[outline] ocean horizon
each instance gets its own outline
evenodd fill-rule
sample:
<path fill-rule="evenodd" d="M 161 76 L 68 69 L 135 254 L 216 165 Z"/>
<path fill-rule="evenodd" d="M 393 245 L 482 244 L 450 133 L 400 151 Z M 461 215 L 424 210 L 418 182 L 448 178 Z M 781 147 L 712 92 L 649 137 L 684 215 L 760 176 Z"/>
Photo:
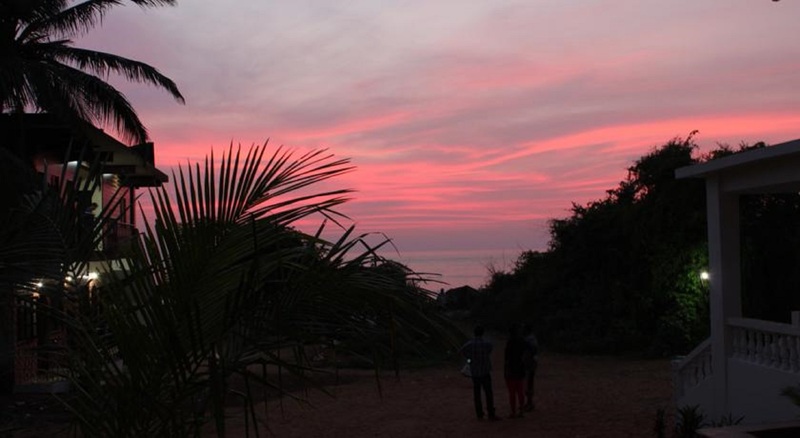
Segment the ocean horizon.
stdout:
<path fill-rule="evenodd" d="M 489 282 L 490 270 L 499 271 L 510 271 L 513 267 L 520 254 L 527 250 L 519 249 L 486 249 L 452 250 L 424 250 L 392 252 L 384 255 L 388 258 L 402 263 L 416 272 L 422 274 L 426 277 L 444 283 L 430 282 L 423 286 L 433 291 L 446 290 L 467 285 L 477 289 Z"/>

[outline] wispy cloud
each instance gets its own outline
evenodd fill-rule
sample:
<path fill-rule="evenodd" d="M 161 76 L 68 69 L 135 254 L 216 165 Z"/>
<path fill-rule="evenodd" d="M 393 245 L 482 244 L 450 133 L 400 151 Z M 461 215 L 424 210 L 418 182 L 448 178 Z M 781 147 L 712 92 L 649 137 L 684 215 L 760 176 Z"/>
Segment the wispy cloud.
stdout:
<path fill-rule="evenodd" d="M 706 150 L 722 143 L 766 141 L 773 143 L 800 137 L 800 28 L 793 22 L 800 14 L 800 4 L 733 0 L 722 2 L 675 1 L 645 4 L 634 0 L 557 1 L 411 1 L 398 3 L 361 0 L 346 3 L 237 1 L 235 5 L 211 0 L 196 0 L 171 8 L 147 10 L 126 7 L 109 15 L 102 31 L 88 36 L 86 44 L 150 63 L 175 80 L 188 99 L 185 107 L 176 106 L 164 93 L 116 81 L 140 111 L 156 143 L 159 166 L 185 162 L 234 144 L 264 143 L 301 148 L 329 147 L 338 156 L 351 157 L 359 170 L 340 179 L 339 185 L 356 189 L 355 200 L 342 209 L 365 231 L 386 231 L 402 249 L 505 248 L 544 248 L 547 240 L 547 219 L 566 216 L 572 202 L 582 203 L 601 198 L 623 178 L 634 160 L 674 137 L 700 130 L 697 139 Z"/>

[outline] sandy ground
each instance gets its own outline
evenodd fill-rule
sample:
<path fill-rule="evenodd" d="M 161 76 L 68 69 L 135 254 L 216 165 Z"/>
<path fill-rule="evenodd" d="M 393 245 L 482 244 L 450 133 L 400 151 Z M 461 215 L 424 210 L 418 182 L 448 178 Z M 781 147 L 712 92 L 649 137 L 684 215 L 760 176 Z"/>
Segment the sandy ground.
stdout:
<path fill-rule="evenodd" d="M 471 380 L 461 375 L 457 364 L 422 369 L 401 371 L 399 378 L 390 372 L 382 374 L 380 391 L 373 372 L 364 370 L 340 370 L 338 384 L 329 376 L 328 395 L 318 390 L 301 391 L 292 394 L 306 401 L 300 402 L 287 396 L 259 403 L 255 412 L 261 423 L 259 437 L 347 438 L 448 437 L 554 437 L 652 437 L 657 409 L 671 407 L 671 382 L 669 361 L 562 355 L 544 352 L 540 357 L 536 396 L 536 410 L 519 419 L 506 419 L 509 412 L 508 394 L 500 372 L 493 374 L 497 414 L 504 418 L 499 422 L 478 421 L 473 413 Z M 63 436 L 66 417 L 59 415 L 38 416 L 52 410 L 27 402 L 5 400 L 1 407 L 5 410 L 36 409 L 23 431 L 0 435 L 18 437 Z M 227 437 L 247 436 L 242 407 L 231 406 Z M 496 343 L 494 362 L 495 369 L 502 369 L 502 343 Z M 216 436 L 211 425 L 203 436 Z M 250 437 L 256 436 L 250 426 Z"/>
<path fill-rule="evenodd" d="M 671 387 L 669 360 L 646 360 L 605 357 L 570 356 L 546 353 L 540 356 L 536 395 L 536 410 L 520 420 L 504 418 L 510 413 L 508 395 L 501 373 L 494 373 L 493 380 L 497 412 L 503 419 L 497 422 L 478 421 L 473 413 L 471 379 L 461 376 L 456 365 L 401 372 L 399 378 L 387 373 L 381 380 L 381 396 L 373 373 L 366 371 L 342 371 L 339 384 L 328 387 L 334 397 L 315 391 L 296 394 L 306 399 L 307 404 L 286 398 L 259 405 L 258 416 L 267 418 L 268 436 L 337 438 L 354 437 L 530 437 L 654 437 L 653 427 L 657 410 L 671 406 Z M 230 431 L 235 436 L 244 436 L 244 425 L 237 420 Z M 495 370 L 501 367 L 500 348 L 495 348 Z M 231 415 L 242 414 L 232 410 Z"/>

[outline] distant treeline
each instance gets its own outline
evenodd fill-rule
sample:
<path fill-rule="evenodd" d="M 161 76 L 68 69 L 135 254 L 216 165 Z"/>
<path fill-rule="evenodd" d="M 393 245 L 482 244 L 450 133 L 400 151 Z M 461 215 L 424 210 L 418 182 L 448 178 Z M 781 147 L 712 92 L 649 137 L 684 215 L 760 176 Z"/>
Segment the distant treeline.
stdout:
<path fill-rule="evenodd" d="M 583 205 L 573 204 L 570 217 L 549 222 L 550 242 L 546 252 L 529 251 L 522 254 L 510 272 L 492 272 L 490 281 L 477 295 L 471 312 L 475 318 L 491 326 L 503 327 L 510 321 L 528 321 L 534 323 L 541 341 L 549 349 L 569 352 L 592 353 L 620 353 L 635 352 L 660 356 L 686 353 L 709 335 L 708 287 L 699 276 L 708 264 L 705 185 L 703 179 L 676 179 L 673 172 L 678 168 L 750 149 L 765 147 L 763 143 L 739 146 L 736 150 L 724 145 L 707 154 L 696 156 L 697 146 L 690 135 L 687 139 L 676 138 L 637 160 L 628 170 L 628 177 L 602 199 Z M 800 245 L 800 194 L 746 195 L 741 199 L 743 316 L 785 322 L 790 321 L 790 310 L 800 309 L 800 260 L 797 249 Z"/>

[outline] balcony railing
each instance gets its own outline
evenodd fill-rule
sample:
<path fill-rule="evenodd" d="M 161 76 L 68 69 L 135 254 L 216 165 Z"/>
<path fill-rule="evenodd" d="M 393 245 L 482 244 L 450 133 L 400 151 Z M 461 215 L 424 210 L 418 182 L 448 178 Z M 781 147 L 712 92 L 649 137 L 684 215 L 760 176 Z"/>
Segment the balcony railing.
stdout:
<path fill-rule="evenodd" d="M 113 221 L 106 225 L 103 238 L 103 244 L 99 255 L 108 258 L 118 258 L 123 257 L 131 252 L 136 239 L 138 236 L 138 230 L 131 224 L 117 221 Z"/>
<path fill-rule="evenodd" d="M 747 318 L 728 318 L 727 323 L 731 333 L 731 349 L 727 357 L 760 366 L 792 373 L 800 374 L 800 326 Z M 680 398 L 689 390 L 698 385 L 712 374 L 712 354 L 710 342 L 706 340 L 685 357 L 678 357 L 673 362 L 673 377 L 676 397 Z"/>
<path fill-rule="evenodd" d="M 800 373 L 800 327 L 788 324 L 745 318 L 728 318 L 728 324 L 732 332 L 732 357 L 750 363 L 794 373 Z"/>

